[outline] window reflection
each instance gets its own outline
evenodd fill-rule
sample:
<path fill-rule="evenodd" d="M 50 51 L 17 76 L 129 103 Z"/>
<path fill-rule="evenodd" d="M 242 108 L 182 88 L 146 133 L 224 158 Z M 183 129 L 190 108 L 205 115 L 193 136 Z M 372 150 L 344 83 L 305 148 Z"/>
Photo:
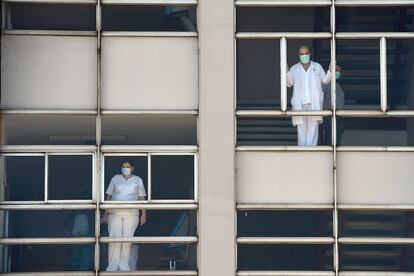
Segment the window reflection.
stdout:
<path fill-rule="evenodd" d="M 340 245 L 339 247 L 340 261 L 340 269 L 344 271 L 389 271 L 412 272 L 414 271 L 414 265 L 413 258 L 414 246 L 410 245 Z"/>
<path fill-rule="evenodd" d="M 414 237 L 414 212 L 408 211 L 346 211 L 344 210 L 339 212 L 339 231 L 340 236 L 349 237 L 404 237 L 409 238 Z"/>

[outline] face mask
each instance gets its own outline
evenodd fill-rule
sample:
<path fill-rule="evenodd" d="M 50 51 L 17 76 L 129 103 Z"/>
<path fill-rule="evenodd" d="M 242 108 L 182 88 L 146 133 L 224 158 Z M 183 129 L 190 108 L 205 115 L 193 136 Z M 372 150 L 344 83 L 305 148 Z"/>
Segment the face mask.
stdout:
<path fill-rule="evenodd" d="M 336 71 L 335 75 L 336 79 L 339 79 L 341 76 L 341 72 L 340 71 Z"/>
<path fill-rule="evenodd" d="M 125 176 L 129 176 L 131 173 L 131 169 L 129 168 L 122 168 L 122 174 Z"/>
<path fill-rule="evenodd" d="M 299 56 L 300 58 L 301 63 L 306 64 L 310 62 L 310 55 L 304 54 L 306 55 L 301 55 Z"/>

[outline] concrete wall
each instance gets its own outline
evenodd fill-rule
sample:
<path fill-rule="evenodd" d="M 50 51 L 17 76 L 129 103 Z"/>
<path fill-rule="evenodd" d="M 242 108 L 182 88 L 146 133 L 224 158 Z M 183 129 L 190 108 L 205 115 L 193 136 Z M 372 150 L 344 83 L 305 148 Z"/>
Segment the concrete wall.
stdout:
<path fill-rule="evenodd" d="M 199 44 L 200 52 L 199 59 L 200 65 L 199 114 L 199 152 L 200 160 L 199 183 L 199 243 L 199 276 L 226 276 L 235 275 L 236 268 L 235 241 L 235 212 L 234 137 L 234 35 L 233 22 L 234 0 L 199 0 Z"/>

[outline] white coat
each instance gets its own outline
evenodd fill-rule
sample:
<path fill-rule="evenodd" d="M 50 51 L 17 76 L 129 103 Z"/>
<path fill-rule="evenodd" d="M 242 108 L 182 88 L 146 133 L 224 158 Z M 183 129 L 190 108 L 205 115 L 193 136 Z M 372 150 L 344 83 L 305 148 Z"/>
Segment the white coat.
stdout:
<path fill-rule="evenodd" d="M 293 95 L 291 100 L 292 110 L 297 111 L 302 111 L 304 105 L 309 104 L 311 106 L 310 110 L 322 110 L 324 97 L 322 84 L 329 84 L 331 76 L 328 70 L 328 75 L 319 63 L 311 61 L 308 70 L 306 71 L 300 62 L 292 66 L 287 74 L 287 87 L 293 87 Z M 304 116 L 293 116 L 292 121 L 293 125 L 304 124 Z M 322 121 L 322 116 L 312 116 L 311 119 L 316 121 L 320 124 Z"/>

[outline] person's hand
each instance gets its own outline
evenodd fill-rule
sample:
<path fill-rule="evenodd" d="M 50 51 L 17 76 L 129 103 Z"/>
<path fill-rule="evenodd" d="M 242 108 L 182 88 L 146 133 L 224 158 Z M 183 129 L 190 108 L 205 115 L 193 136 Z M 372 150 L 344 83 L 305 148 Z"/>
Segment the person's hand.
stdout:
<path fill-rule="evenodd" d="M 147 221 L 146 214 L 142 214 L 140 220 L 140 226 L 143 226 L 146 222 Z"/>

